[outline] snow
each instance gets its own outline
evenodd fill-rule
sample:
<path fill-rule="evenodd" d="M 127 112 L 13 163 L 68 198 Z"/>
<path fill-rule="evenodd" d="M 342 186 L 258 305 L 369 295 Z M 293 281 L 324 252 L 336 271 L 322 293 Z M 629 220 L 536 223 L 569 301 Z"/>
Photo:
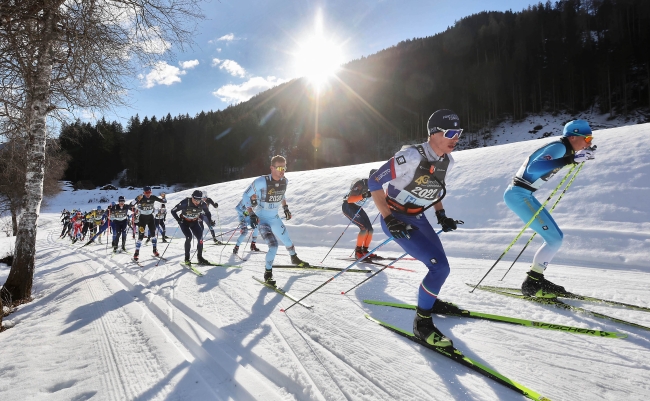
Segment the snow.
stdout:
<path fill-rule="evenodd" d="M 364 319 L 364 313 L 410 330 L 414 311 L 363 304 L 364 299 L 416 303 L 418 285 L 427 270 L 419 261 L 398 261 L 395 266 L 416 271 L 388 269 L 345 296 L 341 294 L 368 276 L 362 273 L 344 273 L 305 300 L 315 305 L 312 311 L 298 305 L 282 313 L 292 302 L 250 279 L 262 275 L 265 254 L 242 252 L 243 261 L 231 255 L 232 246 L 206 245 L 205 257 L 216 262 L 237 264 L 238 268 L 206 267 L 201 278 L 180 267 L 184 242 L 174 238 L 166 252 L 167 262 L 157 266 L 148 246 L 141 251 L 143 268 L 129 263 L 130 253 L 110 258 L 105 243 L 79 249 L 57 238 L 60 232 L 59 213 L 64 208 L 95 208 L 100 196 L 133 198 L 139 190 L 65 191 L 48 201 L 40 216 L 33 302 L 21 306 L 4 320 L 16 326 L 0 334 L 0 400 L 210 400 L 522 400 L 523 396 Z M 501 197 L 511 178 L 528 154 L 554 137 L 455 152 L 456 166 L 449 178 L 448 194 L 443 202 L 448 216 L 466 221 L 457 231 L 440 235 L 451 262 L 451 273 L 439 296 L 475 311 L 628 334 L 627 339 L 610 339 L 453 317 L 436 317 L 436 323 L 466 355 L 553 400 L 644 400 L 650 396 L 650 339 L 648 331 L 586 315 L 479 291 L 470 294 L 465 283 L 478 281 L 524 225 L 505 205 Z M 643 124 L 596 131 L 597 160 L 588 161 L 553 213 L 565 234 L 563 247 L 547 271 L 547 278 L 578 293 L 650 307 L 650 149 L 649 124 Z M 352 179 L 383 163 L 377 163 L 289 173 L 288 203 L 294 217 L 286 224 L 301 259 L 318 264 L 348 224 L 339 207 Z M 235 205 L 252 178 L 202 187 L 220 204 L 215 215 L 223 232 L 236 227 Z M 527 231 L 484 283 L 519 287 L 539 242 L 536 238 L 503 282 L 499 280 L 532 232 Z M 336 273 L 274 269 L 278 284 L 296 296 L 304 296 Z M 650 313 L 578 301 L 566 302 L 650 327 Z M 349 228 L 323 264 L 346 268 L 359 229 Z M 543 202 L 565 174 L 562 170 L 536 196 Z M 168 194 L 169 208 L 191 193 L 191 189 Z M 386 256 L 400 256 L 400 248 L 391 242 L 377 253 Z M 14 238 L 0 238 L 0 257 L 10 251 Z M 373 246 L 387 239 L 376 222 Z M 289 263 L 288 253 L 281 246 L 276 263 Z M 170 215 L 167 235 L 180 236 Z M 0 283 L 5 281 L 9 268 L 0 264 Z M 365 207 L 371 220 L 378 214 L 373 204 Z M 127 248 L 132 251 L 135 243 L 129 238 Z"/>

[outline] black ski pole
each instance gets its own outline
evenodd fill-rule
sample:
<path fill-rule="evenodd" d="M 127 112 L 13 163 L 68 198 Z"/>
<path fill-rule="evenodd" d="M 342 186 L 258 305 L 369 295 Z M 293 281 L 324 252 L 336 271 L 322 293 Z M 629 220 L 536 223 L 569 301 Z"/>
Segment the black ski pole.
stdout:
<path fill-rule="evenodd" d="M 166 252 L 172 241 L 175 237 L 176 232 L 177 232 L 179 227 L 177 227 L 173 234 L 173 237 L 171 238 L 170 239 L 167 246 L 161 255 L 155 266 L 159 266 L 158 265 L 162 259 L 162 258 Z"/>
<path fill-rule="evenodd" d="M 320 263 L 322 264 L 327 257 L 347 230 L 358 214 L 362 209 L 363 205 L 364 205 L 367 198 L 365 198 L 363 203 L 357 211 L 346 227 L 338 238 L 334 244 L 327 253 L 323 259 Z"/>
<path fill-rule="evenodd" d="M 279 311 L 285 312 L 296 304 L 300 302 L 327 284 L 332 281 L 337 277 L 341 275 L 358 263 L 360 262 L 375 251 L 395 238 L 391 236 L 386 240 L 359 259 L 355 261 L 347 267 L 336 274 L 319 286 L 292 304 L 288 307 Z"/>

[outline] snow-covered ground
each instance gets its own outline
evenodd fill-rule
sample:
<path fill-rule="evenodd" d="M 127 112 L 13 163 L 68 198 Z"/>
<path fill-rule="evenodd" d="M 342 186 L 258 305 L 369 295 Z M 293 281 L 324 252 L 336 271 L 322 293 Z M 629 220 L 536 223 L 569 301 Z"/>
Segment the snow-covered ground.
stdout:
<path fill-rule="evenodd" d="M 345 273 L 305 300 L 315 305 L 312 311 L 296 305 L 284 314 L 280 310 L 291 302 L 257 283 L 250 276 L 262 277 L 264 254 L 241 253 L 243 260 L 231 255 L 232 246 L 206 245 L 205 257 L 214 261 L 236 264 L 238 268 L 209 267 L 201 278 L 182 268 L 183 240 L 174 239 L 164 255 L 170 260 L 157 266 L 148 246 L 142 249 L 143 268 L 129 262 L 130 254 L 109 258 L 105 244 L 78 249 L 59 237 L 61 209 L 96 207 L 100 195 L 133 197 L 138 191 L 114 191 L 66 191 L 48 201 L 39 221 L 34 299 L 5 319 L 16 326 L 0 334 L 0 400 L 92 400 L 158 399 L 181 400 L 229 399 L 240 400 L 522 400 L 515 392 L 384 329 L 364 318 L 364 312 L 408 330 L 412 326 L 413 311 L 363 304 L 364 299 L 416 303 L 417 287 L 427 269 L 417 261 L 399 261 L 396 266 L 407 270 L 388 269 L 344 297 L 341 293 L 367 277 L 362 273 Z M 626 339 L 601 338 L 455 317 L 436 317 L 437 326 L 467 355 L 553 400 L 647 400 L 650 396 L 650 331 L 564 310 L 479 291 L 470 294 L 465 283 L 478 281 L 524 225 L 502 202 L 502 194 L 524 157 L 553 137 L 458 152 L 444 203 L 448 216 L 466 221 L 457 231 L 440 235 L 451 262 L 451 272 L 440 297 L 475 311 L 625 333 Z M 644 124 L 596 131 L 597 159 L 587 163 L 553 214 L 566 235 L 563 247 L 547 271 L 547 278 L 577 293 L 650 307 L 650 124 Z M 301 259 L 319 263 L 348 223 L 339 208 L 351 180 L 382 163 L 376 163 L 286 174 L 290 180 L 287 198 L 294 218 L 286 223 Z M 236 227 L 235 205 L 251 178 L 204 187 L 219 204 L 217 216 L 222 231 Z M 498 281 L 530 235 L 529 231 L 487 278 L 486 284 L 520 286 L 539 241 L 535 240 L 503 282 Z M 300 297 L 332 277 L 332 272 L 275 270 L 278 284 Z M 577 301 L 566 302 L 650 327 L 650 313 Z M 349 228 L 324 265 L 347 267 L 358 229 Z M 563 176 L 562 171 L 537 194 L 542 202 Z M 391 242 L 377 253 L 397 257 L 401 250 Z M 189 190 L 168 195 L 170 207 L 189 194 Z M 0 257 L 12 246 L 13 238 L 1 238 Z M 281 247 L 276 262 L 289 263 L 288 253 Z M 167 233 L 180 236 L 170 215 Z M 376 224 L 375 245 L 386 238 Z M 4 282 L 9 268 L 1 265 L 0 282 Z M 378 213 L 371 204 L 366 209 L 372 220 Z M 363 265 L 374 272 L 377 266 Z"/>

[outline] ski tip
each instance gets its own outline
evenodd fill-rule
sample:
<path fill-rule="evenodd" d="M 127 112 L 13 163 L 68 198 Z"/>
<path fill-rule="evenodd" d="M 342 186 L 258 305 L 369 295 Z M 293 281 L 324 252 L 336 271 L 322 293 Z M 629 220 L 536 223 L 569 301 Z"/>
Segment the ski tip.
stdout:
<path fill-rule="evenodd" d="M 285 312 L 285 309 L 281 308 L 283 309 L 280 309 L 280 312 Z"/>
<path fill-rule="evenodd" d="M 340 293 L 343 295 L 345 295 L 345 292 L 343 291 Z"/>

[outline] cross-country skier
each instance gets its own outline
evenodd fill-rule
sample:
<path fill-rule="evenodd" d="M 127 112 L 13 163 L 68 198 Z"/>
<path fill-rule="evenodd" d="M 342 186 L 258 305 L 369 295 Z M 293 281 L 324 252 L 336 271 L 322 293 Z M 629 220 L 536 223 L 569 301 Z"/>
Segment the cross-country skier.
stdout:
<path fill-rule="evenodd" d="M 202 192 L 198 190 L 194 190 L 191 197 L 186 198 L 179 203 L 171 210 L 171 214 L 177 222 L 186 239 L 185 244 L 185 257 L 184 264 L 190 265 L 190 252 L 192 237 L 194 236 L 197 240 L 197 259 L 199 264 L 211 264 L 207 260 L 202 257 L 203 243 L 203 229 L 200 223 L 201 215 L 203 212 L 211 222 L 211 216 L 207 204 L 202 201 Z"/>
<path fill-rule="evenodd" d="M 591 129 L 587 121 L 581 120 L 573 120 L 564 126 L 562 137 L 558 141 L 554 141 L 538 149 L 529 156 L 515 175 L 513 182 L 506 190 L 504 194 L 504 200 L 507 206 L 525 222 L 527 223 L 541 207 L 540 203 L 534 196 L 534 192 L 565 166 L 590 160 L 595 158 L 595 147 L 590 146 L 593 138 Z M 542 297 L 555 297 L 566 293 L 564 287 L 554 284 L 544 278 L 544 272 L 554 256 L 562 245 L 563 233 L 545 207 L 537 216 L 530 227 L 543 238 L 544 242 L 535 254 L 531 268 L 521 288 L 524 295 Z"/>
<path fill-rule="evenodd" d="M 118 196 L 118 203 L 110 206 L 108 210 L 108 215 L 113 234 L 112 244 L 114 253 L 118 252 L 118 247 L 119 237 L 121 236 L 122 247 L 121 248 L 122 252 L 126 252 L 125 244 L 126 240 L 126 231 L 129 224 L 128 215 L 130 209 L 129 205 L 125 205 L 125 200 L 124 196 Z"/>
<path fill-rule="evenodd" d="M 84 222 L 84 218 L 80 210 L 71 218 L 71 222 L 73 226 L 73 233 L 72 238 L 73 236 L 72 243 L 74 243 L 81 239 L 81 232 Z"/>
<path fill-rule="evenodd" d="M 72 224 L 70 220 L 71 216 L 70 212 L 66 210 L 64 210 L 61 221 L 63 225 L 63 228 L 61 234 L 59 238 L 64 238 L 66 234 L 69 234 L 72 228 Z"/>
<path fill-rule="evenodd" d="M 152 194 L 151 187 L 146 185 L 143 189 L 143 195 L 141 195 L 136 199 L 135 206 L 138 212 L 138 239 L 136 243 L 136 249 L 133 258 L 136 262 L 139 258 L 139 252 L 145 232 L 145 227 L 148 227 L 150 233 L 155 233 L 155 226 L 153 213 L 155 202 L 166 203 L 165 195 L 163 192 L 159 197 Z M 157 250 L 157 240 L 154 236 L 152 243 L 153 247 L 152 251 L 155 257 L 159 257 L 160 256 Z"/>
<path fill-rule="evenodd" d="M 240 201 L 235 208 L 239 218 L 239 226 L 240 234 L 233 249 L 233 254 L 237 254 L 240 246 L 246 237 L 248 233 L 248 227 L 251 223 L 250 216 L 247 210 L 242 201 Z M 259 230 L 258 226 L 255 226 L 252 233 L 250 251 L 260 251 L 255 245 Z"/>
<path fill-rule="evenodd" d="M 272 273 L 272 266 L 278 247 L 277 237 L 281 240 L 291 256 L 291 263 L 300 266 L 310 266 L 307 262 L 302 261 L 297 255 L 293 244 L 284 225 L 281 221 L 278 212 L 279 206 L 282 205 L 286 220 L 291 219 L 292 215 L 287 204 L 285 197 L 288 181 L 284 176 L 286 169 L 286 160 L 283 156 L 277 155 L 271 159 L 271 174 L 257 177 L 244 193 L 242 201 L 250 216 L 250 221 L 253 228 L 259 226 L 259 231 L 263 239 L 267 242 L 269 249 L 266 255 L 266 261 L 264 279 L 269 285 L 275 285 Z"/>
<path fill-rule="evenodd" d="M 93 224 L 97 224 L 98 221 L 100 225 L 96 225 L 97 229 L 97 233 L 93 234 L 90 239 L 85 245 L 88 245 L 95 242 L 96 239 L 98 239 L 98 242 L 101 243 L 101 235 L 108 229 L 109 225 L 108 212 L 103 211 L 99 205 L 95 213 L 93 220 Z M 99 221 L 97 220 L 97 216 L 100 216 Z"/>
<path fill-rule="evenodd" d="M 449 273 L 450 267 L 440 240 L 424 213 L 425 209 L 433 206 L 438 221 L 444 232 L 457 229 L 457 221 L 447 217 L 441 201 L 446 193 L 445 178 L 454 163 L 451 153 L 458 141 L 462 132 L 458 116 L 452 110 L 442 109 L 432 113 L 427 125 L 429 137 L 427 142 L 400 150 L 387 162 L 371 175 L 368 182 L 372 197 L 383 218 L 381 222 L 383 231 L 390 236 L 408 253 L 425 264 L 429 270 L 419 287 L 418 304 L 413 325 L 414 335 L 432 345 L 443 347 L 453 344 L 433 323 L 431 314 L 459 310 L 452 304 L 436 299 Z M 381 187 L 388 183 L 385 194 Z"/>
<path fill-rule="evenodd" d="M 213 220 L 209 220 L 204 213 L 201 217 L 202 221 L 207 225 L 209 229 L 215 244 L 219 244 L 221 243 L 216 237 L 214 229 L 215 223 Z M 208 210 L 211 204 L 215 209 L 218 208 L 218 203 L 214 202 L 211 198 L 208 197 L 208 192 L 204 190 L 202 193 L 202 201 L 208 205 Z"/>
<path fill-rule="evenodd" d="M 165 204 L 161 204 L 160 208 L 157 209 L 155 213 L 155 223 L 156 227 L 161 234 L 162 242 L 167 242 L 165 222 L 166 216 L 167 211 L 166 210 Z"/>
<path fill-rule="evenodd" d="M 94 225 L 96 233 L 93 236 L 93 238 L 97 237 L 99 243 L 101 243 L 101 236 L 103 232 L 101 229 L 104 228 L 104 231 L 108 227 L 107 222 L 106 214 L 104 210 L 103 210 L 101 206 L 97 206 L 97 207 L 94 213 Z"/>
<path fill-rule="evenodd" d="M 366 213 L 362 208 L 365 203 L 371 196 L 368 186 L 368 178 L 359 178 L 353 180 L 348 193 L 343 199 L 342 210 L 343 214 L 356 225 L 359 227 L 360 231 L 357 237 L 357 241 L 355 251 L 355 255 L 357 259 L 361 258 L 368 253 L 368 248 L 373 236 L 373 227 Z M 366 260 L 377 256 L 373 254 L 367 257 Z M 369 174 L 372 175 L 376 170 L 372 169 Z"/>

